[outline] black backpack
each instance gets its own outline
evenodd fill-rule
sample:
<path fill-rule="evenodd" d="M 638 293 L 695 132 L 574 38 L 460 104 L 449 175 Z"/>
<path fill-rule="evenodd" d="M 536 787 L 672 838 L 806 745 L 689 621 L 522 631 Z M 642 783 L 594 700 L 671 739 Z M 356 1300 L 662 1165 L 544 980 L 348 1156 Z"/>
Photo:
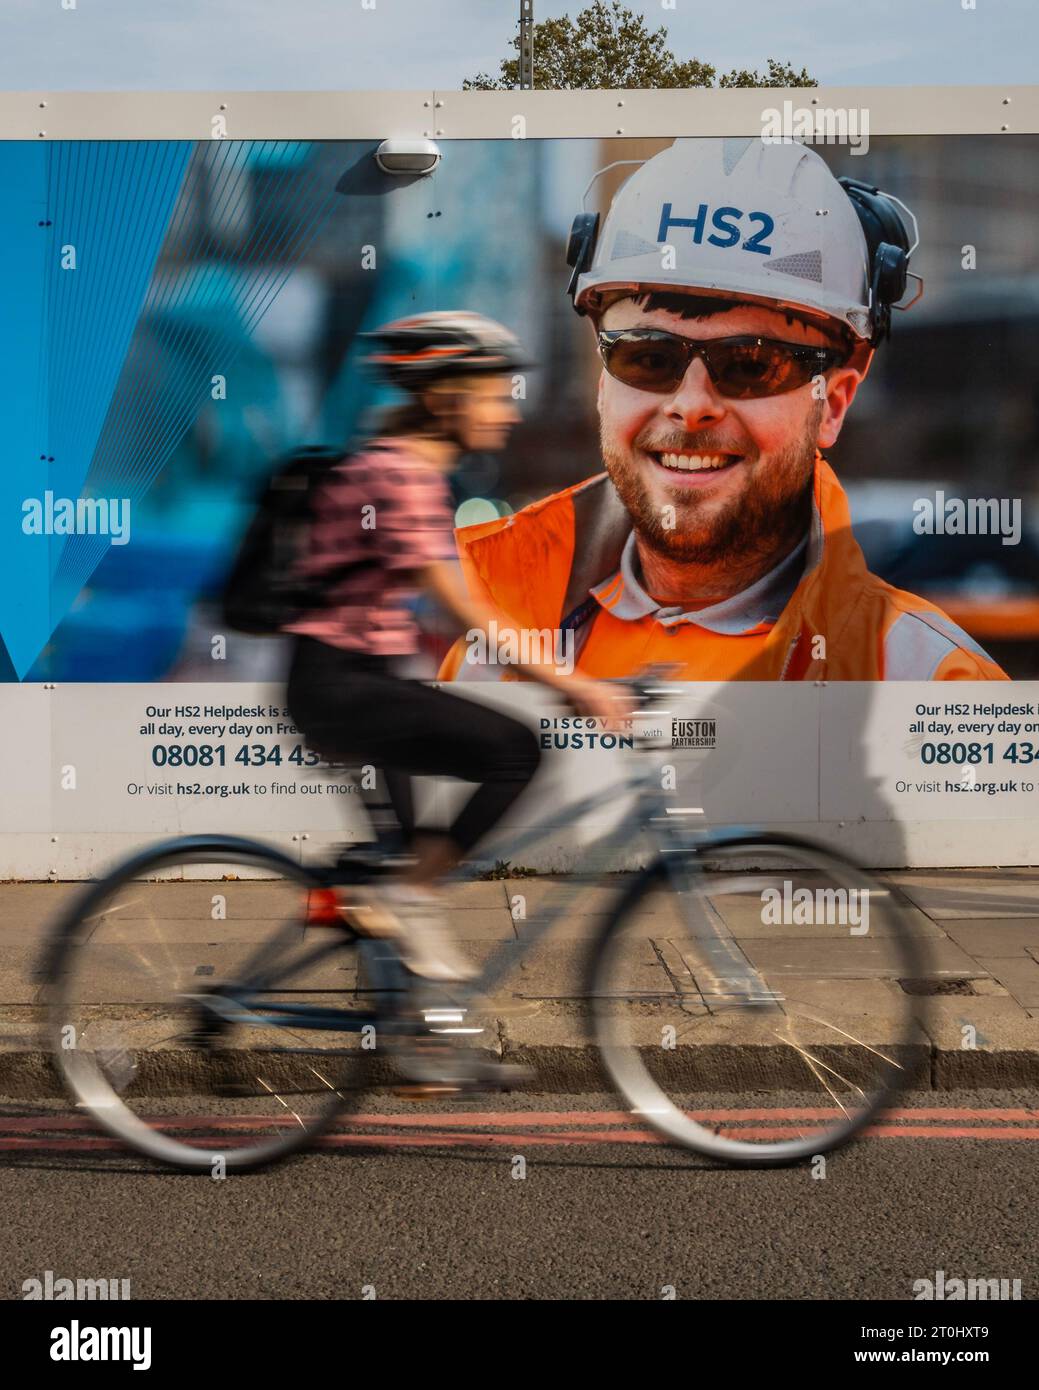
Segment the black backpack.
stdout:
<path fill-rule="evenodd" d="M 316 491 L 333 467 L 345 459 L 344 450 L 325 446 L 306 446 L 286 456 L 267 481 L 224 584 L 220 604 L 224 622 L 239 631 L 256 635 L 273 635 L 312 608 L 320 607 L 329 586 L 354 567 L 350 563 L 316 581 L 303 582 L 298 576 L 297 567 L 312 519 L 311 506 Z"/>

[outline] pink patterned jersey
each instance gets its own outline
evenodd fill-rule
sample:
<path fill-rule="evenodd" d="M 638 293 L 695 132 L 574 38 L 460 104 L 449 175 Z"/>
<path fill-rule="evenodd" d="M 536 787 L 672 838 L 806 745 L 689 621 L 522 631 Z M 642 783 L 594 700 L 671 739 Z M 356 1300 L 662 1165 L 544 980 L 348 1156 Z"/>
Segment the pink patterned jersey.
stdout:
<path fill-rule="evenodd" d="M 434 561 L 455 559 L 453 508 L 446 476 L 412 450 L 404 437 L 377 440 L 333 468 L 315 496 L 309 538 L 298 569 L 302 578 L 320 585 L 324 575 L 330 583 L 324 603 L 287 626 L 285 631 L 311 636 L 334 646 L 375 656 L 407 656 L 418 650 L 418 631 L 409 603 L 416 592 L 409 573 Z M 354 567 L 344 575 L 341 567 L 353 561 Z"/>

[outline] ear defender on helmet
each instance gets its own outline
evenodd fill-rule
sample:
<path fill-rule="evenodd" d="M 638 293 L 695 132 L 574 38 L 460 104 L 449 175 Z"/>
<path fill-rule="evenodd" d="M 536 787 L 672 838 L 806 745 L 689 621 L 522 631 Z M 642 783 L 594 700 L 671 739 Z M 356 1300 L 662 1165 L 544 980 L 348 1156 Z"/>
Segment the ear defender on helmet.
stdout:
<path fill-rule="evenodd" d="M 892 200 L 877 187 L 847 176 L 841 176 L 838 180 L 854 206 L 865 235 L 869 254 L 871 298 L 874 326 L 870 342 L 874 347 L 890 335 L 892 306 L 906 293 L 910 247 L 909 234 Z"/>
<path fill-rule="evenodd" d="M 567 288 L 568 295 L 574 303 L 578 278 L 590 268 L 592 263 L 600 218 L 598 213 L 581 212 L 574 218 L 566 252 L 566 263 L 574 269 Z M 584 315 L 587 311 L 573 303 L 578 313 Z"/>

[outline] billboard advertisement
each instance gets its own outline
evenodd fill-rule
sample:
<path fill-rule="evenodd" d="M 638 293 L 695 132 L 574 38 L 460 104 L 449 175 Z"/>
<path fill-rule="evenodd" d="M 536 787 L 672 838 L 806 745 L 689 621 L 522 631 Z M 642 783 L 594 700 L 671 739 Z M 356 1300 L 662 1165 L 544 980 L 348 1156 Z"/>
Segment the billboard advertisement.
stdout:
<path fill-rule="evenodd" d="M 226 625 L 219 597 L 259 490 L 287 453 L 316 444 L 356 457 L 401 399 L 365 367 L 372 329 L 437 309 L 478 313 L 506 325 L 525 353 L 508 389 L 515 417 L 504 445 L 468 451 L 450 482 L 458 560 L 470 592 L 500 610 L 516 653 L 457 632 L 416 599 L 423 652 L 408 674 L 526 714 L 536 725 L 554 797 L 603 785 L 632 738 L 560 712 L 515 669 L 532 649 L 564 670 L 612 680 L 652 669 L 682 688 L 667 710 L 671 748 L 696 757 L 690 800 L 720 821 L 764 820 L 850 836 L 875 863 L 944 863 L 1031 862 L 1039 755 L 1039 572 L 1034 480 L 1039 269 L 1030 189 L 1039 161 L 1035 135 L 879 135 L 840 142 L 754 135 L 447 139 L 432 174 L 385 173 L 370 139 L 93 139 L 2 142 L 6 453 L 0 629 L 5 755 L 21 794 L 4 811 L 5 863 L 89 868 L 104 838 L 212 826 L 214 805 L 234 804 L 244 829 L 318 842 L 360 832 L 349 789 L 293 725 L 283 694 L 291 638 L 243 635 Z"/>

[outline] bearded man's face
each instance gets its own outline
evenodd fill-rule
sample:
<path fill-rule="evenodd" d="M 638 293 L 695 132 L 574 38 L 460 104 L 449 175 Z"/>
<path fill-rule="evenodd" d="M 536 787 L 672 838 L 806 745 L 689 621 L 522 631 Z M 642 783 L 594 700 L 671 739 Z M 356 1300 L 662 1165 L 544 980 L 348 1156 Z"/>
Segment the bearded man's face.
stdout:
<path fill-rule="evenodd" d="M 702 359 L 696 358 L 675 391 L 659 395 L 630 387 L 602 372 L 598 398 L 602 452 L 605 465 L 643 543 L 671 559 L 710 564 L 772 553 L 777 536 L 801 534 L 808 526 L 813 466 L 817 448 L 833 443 L 855 386 L 844 400 L 839 389 L 834 402 L 815 398 L 810 384 L 773 397 L 745 400 L 724 398 L 715 390 Z M 746 304 L 703 319 L 684 319 L 664 309 L 646 310 L 628 298 L 605 309 L 601 329 L 656 328 L 699 340 L 755 335 L 797 344 L 827 346 L 827 335 L 813 326 L 768 307 Z M 690 458 L 723 466 L 690 469 L 676 466 Z M 859 374 L 836 368 L 836 377 L 855 376 Z"/>

